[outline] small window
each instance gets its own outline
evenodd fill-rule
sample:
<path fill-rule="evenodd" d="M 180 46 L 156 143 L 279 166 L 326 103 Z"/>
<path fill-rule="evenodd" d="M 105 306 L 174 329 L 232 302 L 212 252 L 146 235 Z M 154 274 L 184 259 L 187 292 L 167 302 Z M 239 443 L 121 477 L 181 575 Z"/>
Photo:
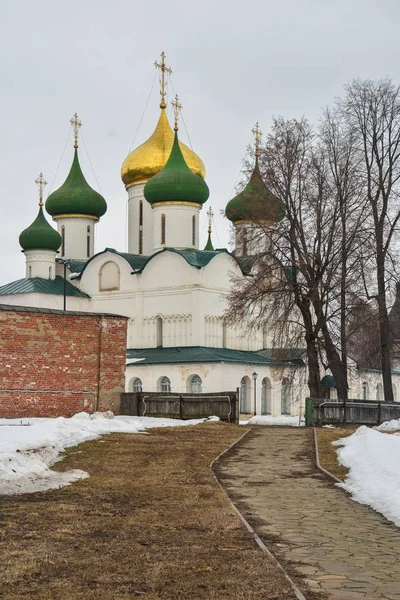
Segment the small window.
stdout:
<path fill-rule="evenodd" d="M 32 276 L 32 266 L 29 266 L 28 269 L 28 277 L 31 278 Z"/>
<path fill-rule="evenodd" d="M 376 400 L 378 401 L 382 401 L 383 399 L 383 388 L 381 383 L 378 383 L 376 387 Z"/>
<path fill-rule="evenodd" d="M 243 230 L 243 255 L 247 255 L 247 230 L 245 227 Z"/>
<path fill-rule="evenodd" d="M 192 220 L 192 245 L 195 246 L 196 244 L 196 217 L 197 216 L 193 215 Z"/>
<path fill-rule="evenodd" d="M 133 392 L 141 392 L 142 390 L 142 382 L 140 378 L 135 378 L 133 381 Z"/>
<path fill-rule="evenodd" d="M 168 393 L 171 392 L 171 383 L 168 377 L 165 376 L 161 378 L 160 383 L 160 391 L 164 393 Z"/>
<path fill-rule="evenodd" d="M 166 241 L 166 216 L 167 215 L 163 214 L 161 216 L 161 245 L 165 245 Z"/>
<path fill-rule="evenodd" d="M 87 256 L 89 259 L 90 255 L 91 237 L 90 234 L 90 226 L 87 226 Z"/>
<path fill-rule="evenodd" d="M 240 403 L 240 412 L 246 414 L 250 414 L 250 381 L 248 377 L 243 377 L 240 383 L 240 393 L 239 397 Z"/>
<path fill-rule="evenodd" d="M 49 279 L 52 279 L 52 268 L 50 265 L 49 270 Z"/>
<path fill-rule="evenodd" d="M 138 251 L 139 249 L 139 254 L 143 254 L 143 201 L 140 201 L 139 204 L 139 246 Z"/>
<path fill-rule="evenodd" d="M 156 347 L 158 348 L 163 347 L 163 321 L 162 317 L 158 316 L 156 320 Z"/>
<path fill-rule="evenodd" d="M 65 255 L 65 227 L 63 224 L 61 227 L 61 235 L 62 239 L 61 254 L 63 258 Z"/>

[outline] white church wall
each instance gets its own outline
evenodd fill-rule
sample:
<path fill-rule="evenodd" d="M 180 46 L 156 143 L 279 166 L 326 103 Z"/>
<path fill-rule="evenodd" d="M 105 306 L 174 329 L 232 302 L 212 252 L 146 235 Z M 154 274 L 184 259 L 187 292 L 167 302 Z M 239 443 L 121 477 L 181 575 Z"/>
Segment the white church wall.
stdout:
<path fill-rule="evenodd" d="M 58 232 L 64 240 L 64 244 L 60 247 L 60 257 L 68 259 L 75 259 L 86 260 L 94 255 L 94 246 L 95 224 L 98 220 L 91 217 L 70 216 L 66 215 L 65 217 L 58 217 L 56 218 Z"/>
<path fill-rule="evenodd" d="M 38 293 L 32 293 L 5 295 L 1 296 L 0 301 L 1 304 L 8 304 L 18 306 L 23 306 L 45 308 L 63 310 L 63 295 L 58 295 Z M 87 312 L 94 312 L 91 304 L 89 298 L 79 297 L 73 297 L 67 296 L 66 302 L 67 306 L 67 310 Z"/>
<path fill-rule="evenodd" d="M 134 185 L 128 189 L 128 253 L 141 254 L 147 256 L 151 255 L 153 251 L 153 217 L 151 205 L 145 200 L 143 192 L 145 183 Z M 140 248 L 139 240 L 140 234 L 140 227 L 142 227 L 142 248 Z M 143 223 L 140 226 L 141 210 Z"/>
<path fill-rule="evenodd" d="M 111 252 L 104 252 L 94 257 L 90 262 L 84 271 L 80 283 L 80 289 L 84 291 L 93 297 L 102 292 L 115 292 L 115 296 L 119 292 L 135 292 L 138 288 L 138 276 L 132 276 L 132 268 L 128 262 L 122 257 L 115 253 Z M 102 285 L 102 276 L 104 273 L 104 265 L 116 264 L 119 270 L 119 289 L 106 289 L 107 285 Z M 104 284 L 106 282 L 103 277 Z M 101 287 L 105 288 L 102 291 Z"/>
<path fill-rule="evenodd" d="M 193 375 L 198 375 L 201 379 L 201 393 L 209 393 L 225 391 L 234 391 L 240 387 L 242 378 L 246 378 L 249 382 L 249 403 L 250 413 L 254 412 L 254 386 L 253 373 L 257 371 L 256 390 L 256 396 L 257 414 L 261 414 L 262 406 L 262 382 L 267 377 L 271 383 L 271 415 L 276 416 L 282 415 L 282 402 L 281 397 L 282 381 L 286 378 L 292 383 L 289 395 L 289 407 L 291 416 L 304 415 L 305 399 L 305 369 L 301 367 L 294 369 L 290 367 L 274 367 L 257 365 L 209 363 L 156 365 L 150 366 L 128 365 L 126 375 L 126 392 L 132 392 L 134 379 L 139 378 L 142 383 L 142 391 L 155 392 L 160 390 L 156 387 L 162 378 L 167 376 L 170 381 L 172 393 L 186 393 L 188 389 L 188 382 Z"/>
<path fill-rule="evenodd" d="M 56 264 L 55 262 L 56 252 L 49 250 L 45 250 L 27 250 L 24 252 L 26 260 L 26 278 L 40 277 L 41 278 L 54 280 L 56 275 Z"/>
<path fill-rule="evenodd" d="M 196 204 L 191 205 L 180 203 L 172 203 L 156 204 L 152 206 L 153 216 L 153 251 L 155 252 L 165 247 L 184 248 L 198 248 L 199 240 L 199 216 L 200 206 Z"/>

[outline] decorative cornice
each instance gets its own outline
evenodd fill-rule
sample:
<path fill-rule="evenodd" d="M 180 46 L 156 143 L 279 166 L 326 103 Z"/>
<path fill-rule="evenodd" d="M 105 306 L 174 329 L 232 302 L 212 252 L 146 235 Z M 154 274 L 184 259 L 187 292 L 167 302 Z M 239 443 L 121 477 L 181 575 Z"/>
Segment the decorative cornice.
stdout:
<path fill-rule="evenodd" d="M 182 201 L 163 201 L 165 202 L 161 202 L 153 203 L 152 206 L 153 209 L 159 206 L 171 205 L 188 206 L 199 208 L 201 209 L 202 205 L 198 203 Z"/>
<path fill-rule="evenodd" d="M 99 218 L 95 216 L 91 215 L 83 214 L 59 214 L 61 215 L 56 215 L 52 217 L 54 221 L 55 221 L 62 218 L 81 218 L 90 219 L 98 223 L 99 219 Z"/>

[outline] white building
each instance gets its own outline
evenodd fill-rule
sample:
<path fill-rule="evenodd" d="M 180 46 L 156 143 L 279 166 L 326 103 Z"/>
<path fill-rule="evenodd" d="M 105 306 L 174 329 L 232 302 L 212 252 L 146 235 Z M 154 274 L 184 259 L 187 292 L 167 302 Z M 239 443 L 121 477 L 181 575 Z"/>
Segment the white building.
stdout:
<path fill-rule="evenodd" d="M 199 250 L 199 214 L 208 198 L 204 164 L 198 156 L 178 140 L 177 124 L 174 133 L 169 125 L 163 98 L 157 126 L 148 140 L 129 154 L 123 163 L 121 176 L 128 194 L 128 253 L 109 248 L 94 255 L 95 225 L 106 212 L 106 201 L 88 185 L 80 168 L 78 154 L 78 118 L 74 117 L 75 145 L 73 162 L 66 182 L 46 199 L 46 210 L 57 224 L 58 233 L 46 222 L 42 207 L 42 180 L 40 184 L 40 205 L 38 218 L 20 235 L 20 243 L 26 256 L 26 277 L 0 287 L 0 303 L 63 309 L 64 297 L 70 310 L 118 313 L 129 317 L 127 349 L 126 391 L 214 392 L 240 389 L 241 412 L 253 412 L 256 401 L 258 414 L 303 414 L 307 387 L 305 352 L 301 350 L 289 351 L 284 360 L 275 358 L 270 328 L 251 335 L 243 326 L 229 327 L 223 322 L 227 296 L 232 286 L 231 275 L 246 276 L 245 267 L 249 262 L 248 257 L 260 251 L 247 236 L 251 226 L 251 206 L 253 201 L 261 202 L 272 227 L 283 215 L 278 200 L 266 189 L 256 164 L 246 189 L 228 204 L 226 213 L 236 228 L 236 247 L 233 254 L 223 249 L 213 250 L 210 238 L 205 250 Z M 364 391 L 357 376 L 352 383 L 350 397 L 361 397 Z M 56 261 L 56 252 L 66 265 Z M 368 373 L 368 386 L 374 385 Z"/>

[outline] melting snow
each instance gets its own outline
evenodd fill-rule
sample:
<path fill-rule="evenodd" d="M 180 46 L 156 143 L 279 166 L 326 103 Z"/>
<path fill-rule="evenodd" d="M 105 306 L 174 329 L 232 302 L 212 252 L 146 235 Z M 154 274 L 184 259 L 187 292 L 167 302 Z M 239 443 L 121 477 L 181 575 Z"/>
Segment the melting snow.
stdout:
<path fill-rule="evenodd" d="M 195 425 L 210 420 L 219 420 L 218 417 L 203 419 L 182 421 L 174 419 L 120 416 L 114 417 L 112 412 L 90 414 L 86 413 L 79 413 L 70 418 L 57 417 L 59 418 L 0 419 L 0 495 L 8 495 L 49 490 L 62 487 L 82 478 L 90 476 L 82 470 L 72 470 L 61 473 L 50 470 L 51 465 L 62 459 L 60 455 L 66 448 L 78 445 L 83 442 L 96 439 L 105 434 L 112 433 L 145 433 L 145 429 L 160 427 L 170 427 Z"/>

